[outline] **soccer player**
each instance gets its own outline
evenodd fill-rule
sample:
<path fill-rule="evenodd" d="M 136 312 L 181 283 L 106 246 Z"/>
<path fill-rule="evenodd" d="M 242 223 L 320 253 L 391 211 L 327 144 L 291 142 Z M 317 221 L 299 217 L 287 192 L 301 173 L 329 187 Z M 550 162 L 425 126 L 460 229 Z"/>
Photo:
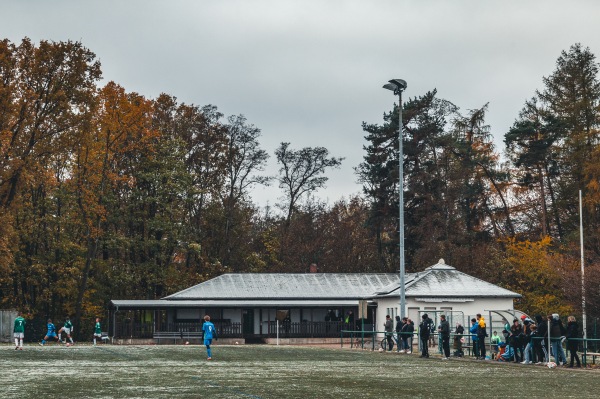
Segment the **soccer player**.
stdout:
<path fill-rule="evenodd" d="M 207 360 L 212 360 L 212 354 L 211 347 L 212 339 L 218 340 L 214 324 L 210 320 L 210 316 L 206 315 L 204 317 L 204 323 L 202 328 L 204 336 L 204 344 L 207 350 Z"/>
<path fill-rule="evenodd" d="M 102 334 L 100 320 L 100 318 L 96 318 L 96 321 L 94 329 L 93 340 L 93 345 L 96 346 L 97 342 L 97 338 L 100 338 L 101 340 Z"/>
<path fill-rule="evenodd" d="M 22 316 L 22 312 L 18 312 L 18 315 L 14 322 L 14 332 L 15 346 L 16 344 L 15 350 L 23 350 L 23 343 L 26 321 Z"/>
<path fill-rule="evenodd" d="M 71 332 L 73 331 L 73 326 L 71 322 L 69 317 L 66 317 L 66 319 L 63 326 L 58 332 L 58 338 L 59 342 L 65 343 L 67 341 L 62 341 L 61 337 L 61 333 L 64 331 L 67 335 L 67 337 L 70 341 L 71 344 L 74 344 L 73 340 L 71 336 Z"/>
<path fill-rule="evenodd" d="M 54 338 L 58 340 L 58 337 L 56 333 L 56 328 L 51 319 L 47 319 L 47 332 L 45 336 L 41 342 L 39 344 L 42 346 L 44 346 L 46 342 L 50 338 Z"/>

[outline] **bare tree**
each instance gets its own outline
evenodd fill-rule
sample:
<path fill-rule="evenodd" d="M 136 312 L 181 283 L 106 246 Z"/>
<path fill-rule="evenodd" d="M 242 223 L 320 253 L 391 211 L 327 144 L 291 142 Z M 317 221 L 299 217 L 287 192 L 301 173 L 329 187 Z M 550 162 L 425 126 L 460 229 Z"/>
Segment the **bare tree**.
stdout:
<path fill-rule="evenodd" d="M 292 215 L 299 200 L 304 194 L 311 193 L 323 187 L 328 179 L 323 174 L 327 168 L 338 168 L 341 164 L 344 158 L 328 157 L 329 151 L 323 147 L 306 147 L 299 150 L 293 150 L 289 149 L 290 143 L 282 142 L 279 147 L 275 152 L 278 163 L 281 165 L 278 178 L 280 188 L 284 189 L 287 202 L 287 209 L 286 226 L 289 226 Z"/>

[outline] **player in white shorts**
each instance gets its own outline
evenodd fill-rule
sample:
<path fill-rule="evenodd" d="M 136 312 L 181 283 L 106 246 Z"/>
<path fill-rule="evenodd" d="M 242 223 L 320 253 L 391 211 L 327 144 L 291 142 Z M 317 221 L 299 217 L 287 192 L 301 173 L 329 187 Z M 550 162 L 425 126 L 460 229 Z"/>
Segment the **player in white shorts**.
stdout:
<path fill-rule="evenodd" d="M 66 333 L 67 337 L 70 341 L 71 344 L 74 344 L 73 340 L 71 336 L 71 333 L 73 329 L 73 326 L 71 322 L 69 317 L 66 317 L 66 319 L 63 326 L 58 332 L 58 336 L 59 342 L 63 342 L 64 343 L 61 338 L 61 333 L 64 332 Z"/>
<path fill-rule="evenodd" d="M 96 318 L 96 322 L 94 327 L 93 342 L 94 347 L 97 343 L 97 339 L 98 337 L 101 341 L 102 335 L 101 326 L 100 322 L 100 318 Z"/>
<path fill-rule="evenodd" d="M 26 322 L 22 316 L 22 312 L 18 312 L 18 315 L 14 323 L 14 332 L 15 346 L 15 350 L 19 349 L 22 350 L 23 348 L 23 344 L 24 334 Z"/>

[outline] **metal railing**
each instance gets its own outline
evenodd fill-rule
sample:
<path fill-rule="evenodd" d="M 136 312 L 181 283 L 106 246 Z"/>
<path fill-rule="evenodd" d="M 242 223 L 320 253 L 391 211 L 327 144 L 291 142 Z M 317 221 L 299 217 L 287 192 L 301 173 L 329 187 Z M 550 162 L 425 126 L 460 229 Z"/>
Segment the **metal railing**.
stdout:
<path fill-rule="evenodd" d="M 344 347 L 344 338 L 350 338 L 350 348 L 359 347 L 363 349 L 368 346 L 373 350 L 379 349 L 381 341 L 386 339 L 387 332 L 383 331 L 340 330 L 340 346 Z M 565 357 L 569 350 L 568 342 L 573 341 L 579 342 L 578 353 L 581 353 L 581 362 L 584 366 L 588 364 L 588 358 L 591 357 L 594 364 L 596 357 L 600 358 L 600 339 L 594 339 L 572 338 L 568 339 L 558 338 L 551 338 L 551 342 L 561 342 L 561 346 L 566 343 L 566 348 Z M 464 338 L 464 342 L 460 344 L 460 349 L 468 349 L 471 354 L 471 351 L 478 342 L 471 339 L 471 334 L 459 334 L 450 333 L 451 345 L 454 338 Z M 411 333 L 392 333 L 395 343 L 398 344 L 398 336 L 406 335 L 410 335 L 413 340 L 409 345 L 412 349 L 414 340 L 416 337 L 420 351 L 421 345 L 419 331 Z M 435 347 L 438 340 L 435 337 L 439 336 L 439 331 L 434 333 L 430 333 L 429 342 L 433 342 L 429 347 Z M 542 340 L 542 345 L 548 342 L 548 337 L 531 337 L 531 341 Z M 486 347 L 493 353 L 498 345 L 486 343 Z M 526 343 L 522 343 L 522 349 L 526 347 Z M 554 354 L 548 353 L 548 356 L 554 357 Z"/>
<path fill-rule="evenodd" d="M 338 338 L 343 328 L 348 328 L 350 324 L 339 321 L 333 322 L 324 321 L 322 322 L 290 322 L 282 321 L 278 323 L 275 321 L 269 321 L 267 324 L 267 333 L 269 337 L 275 337 L 278 333 L 280 338 Z"/>
<path fill-rule="evenodd" d="M 162 323 L 157 329 L 154 323 L 150 322 L 117 321 L 114 327 L 114 338 L 131 338 L 148 339 L 153 338 L 154 332 L 180 332 L 184 334 L 191 332 L 202 332 L 202 325 L 200 322 L 196 323 L 187 322 L 167 323 Z M 217 336 L 225 338 L 237 338 L 242 337 L 242 323 L 215 323 L 215 327 L 217 331 Z"/>

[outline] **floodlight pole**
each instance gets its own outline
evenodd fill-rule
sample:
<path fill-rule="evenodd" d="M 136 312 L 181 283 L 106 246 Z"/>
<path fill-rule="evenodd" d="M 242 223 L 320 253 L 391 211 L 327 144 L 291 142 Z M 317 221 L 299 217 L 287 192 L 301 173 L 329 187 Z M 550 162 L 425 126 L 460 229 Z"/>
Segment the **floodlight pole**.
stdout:
<path fill-rule="evenodd" d="M 399 232 L 400 278 L 400 315 L 401 319 L 405 317 L 406 313 L 405 310 L 406 306 L 405 291 L 405 275 L 404 226 L 404 209 L 403 186 L 403 139 L 402 130 L 403 126 L 402 121 L 402 91 L 407 88 L 407 82 L 401 79 L 393 79 L 389 81 L 389 83 L 384 85 L 383 88 L 393 91 L 395 95 L 399 96 L 398 112 L 399 116 L 398 138 L 399 184 Z"/>
<path fill-rule="evenodd" d="M 580 241 L 581 263 L 581 280 L 582 296 L 582 312 L 583 334 L 583 338 L 586 339 L 587 337 L 586 308 L 585 293 L 584 260 L 584 250 L 583 227 L 582 204 L 582 192 L 583 191 L 579 190 L 579 201 L 580 223 Z M 587 347 L 587 344 L 584 340 L 584 347 Z"/>

